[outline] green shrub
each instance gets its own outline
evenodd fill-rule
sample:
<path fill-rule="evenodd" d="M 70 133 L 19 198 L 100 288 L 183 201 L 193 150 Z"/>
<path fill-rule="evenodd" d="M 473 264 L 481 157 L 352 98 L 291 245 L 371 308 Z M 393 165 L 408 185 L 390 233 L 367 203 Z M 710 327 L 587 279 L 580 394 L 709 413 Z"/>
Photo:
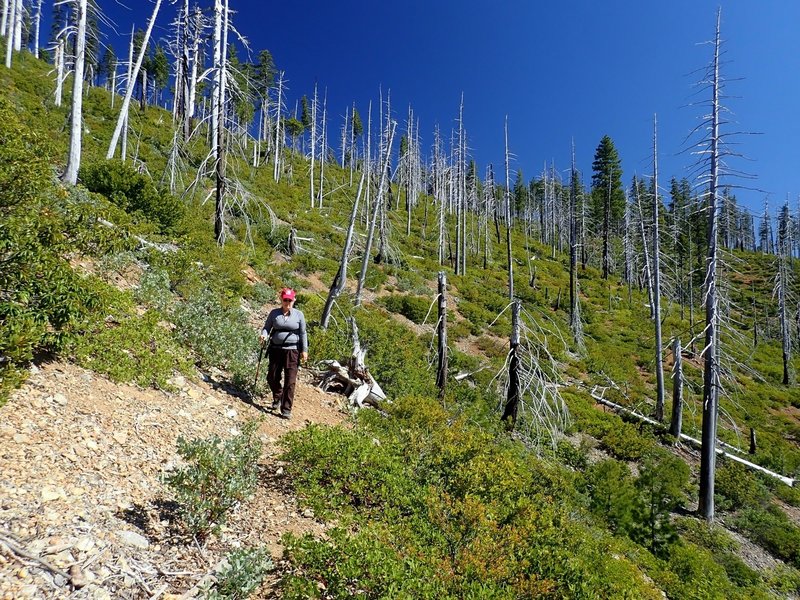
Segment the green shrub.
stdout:
<path fill-rule="evenodd" d="M 157 269 L 149 269 L 141 276 L 138 287 L 135 292 L 135 296 L 137 301 L 143 304 L 148 304 L 164 314 L 169 314 L 171 308 L 174 301 L 174 297 L 170 290 L 170 282 L 169 275 L 166 270 L 155 268 Z"/>
<path fill-rule="evenodd" d="M 627 465 L 614 459 L 609 459 L 594 464 L 587 468 L 583 485 L 590 499 L 590 507 L 595 515 L 607 522 L 612 529 L 624 533 L 632 528 L 637 492 L 634 486 L 634 480 Z"/>
<path fill-rule="evenodd" d="M 724 552 L 715 556 L 716 561 L 722 566 L 726 573 L 729 580 L 735 585 L 743 588 L 757 585 L 761 582 L 761 578 L 758 572 L 747 566 L 742 559 L 730 552 Z"/>
<path fill-rule="evenodd" d="M 380 301 L 390 312 L 399 313 L 415 323 L 422 324 L 428 316 L 428 323 L 431 319 L 430 314 L 434 322 L 437 318 L 437 314 L 434 308 L 429 314 L 429 309 L 431 309 L 431 299 L 424 297 L 395 294 L 381 299 Z"/>
<path fill-rule="evenodd" d="M 723 528 L 717 525 L 708 523 L 700 519 L 689 517 L 676 517 L 675 524 L 683 539 L 705 548 L 714 553 L 728 553 L 738 551 L 739 545 Z"/>
<path fill-rule="evenodd" d="M 556 457 L 563 463 L 577 470 L 583 470 L 587 467 L 588 461 L 588 454 L 589 446 L 583 438 L 578 446 L 573 445 L 570 441 L 562 439 L 558 443 L 556 450 Z"/>
<path fill-rule="evenodd" d="M 741 508 L 758 506 L 767 500 L 768 493 L 765 487 L 749 469 L 733 460 L 720 459 L 715 474 L 715 504 L 721 510 L 733 510 Z"/>
<path fill-rule="evenodd" d="M 654 447 L 655 443 L 653 438 L 640 432 L 636 425 L 620 420 L 619 419 L 618 425 L 607 430 L 601 439 L 602 446 L 615 456 L 623 460 L 637 460 L 642 458 L 648 451 Z"/>
<path fill-rule="evenodd" d="M 190 372 L 191 365 L 185 350 L 179 346 L 163 322 L 160 313 L 150 310 L 140 316 L 123 311 L 116 311 L 106 320 L 95 323 L 86 334 L 76 339 L 71 345 L 71 352 L 77 362 L 85 367 L 107 375 L 115 381 L 133 381 L 142 386 L 168 387 L 167 380 L 175 371 Z"/>
<path fill-rule="evenodd" d="M 83 219 L 87 214 L 80 201 L 71 202 L 71 196 L 65 190 L 54 185 L 46 156 L 51 148 L 42 138 L 28 130 L 19 120 L 16 112 L 5 97 L 0 97 L 0 405 L 4 402 L 9 392 L 25 378 L 27 365 L 37 352 L 56 352 L 90 320 L 90 315 L 101 306 L 100 297 L 93 288 L 94 280 L 81 278 L 72 269 L 64 256 L 80 247 L 77 238 L 88 240 L 91 236 Z"/>
<path fill-rule="evenodd" d="M 294 485 L 301 489 L 306 501 L 320 514 L 327 514 L 330 509 L 347 506 L 361 510 L 377 509 L 386 510 L 389 506 L 409 503 L 410 481 L 405 465 L 393 451 L 385 446 L 374 443 L 372 438 L 362 433 L 311 425 L 303 430 L 287 434 L 281 441 L 285 450 L 281 458 L 287 463 L 287 471 Z"/>
<path fill-rule="evenodd" d="M 130 214 L 147 220 L 156 224 L 162 233 L 172 231 L 182 218 L 184 211 L 183 203 L 167 192 L 158 189 L 149 177 L 139 172 L 131 163 L 119 161 L 107 161 L 91 165 L 85 165 L 80 170 L 79 176 L 82 183 L 91 191 L 101 194 Z"/>
<path fill-rule="evenodd" d="M 733 591 L 723 567 L 717 564 L 709 552 L 690 543 L 670 545 L 667 565 L 671 573 L 662 581 L 658 581 L 669 597 L 684 600 L 730 600 Z"/>
<path fill-rule="evenodd" d="M 741 512 L 734 520 L 735 526 L 742 530 L 747 537 L 765 548 L 775 556 L 789 563 L 796 568 L 800 567 L 800 528 L 793 524 L 782 510 L 773 504 L 764 509 L 760 508 L 748 508 Z"/>
<path fill-rule="evenodd" d="M 244 389 L 249 384 L 258 351 L 257 331 L 247 323 L 246 316 L 240 308 L 224 306 L 210 290 L 203 290 L 175 306 L 172 316 L 178 338 L 193 349 L 201 365 L 207 367 L 213 366 L 228 370 L 232 375 L 234 384 Z"/>
<path fill-rule="evenodd" d="M 257 435 L 258 421 L 248 421 L 238 435 L 224 441 L 215 435 L 205 439 L 186 440 L 182 437 L 177 438 L 178 453 L 188 465 L 164 475 L 163 480 L 172 490 L 180 507 L 182 517 L 190 533 L 202 539 L 220 527 L 224 522 L 228 511 L 251 494 L 257 484 L 258 468 L 257 463 L 261 454 L 261 443 Z"/>
<path fill-rule="evenodd" d="M 248 598 L 257 590 L 267 573 L 274 568 L 269 551 L 265 547 L 254 549 L 235 549 L 227 555 L 223 565 L 216 577 L 216 582 L 204 595 L 205 600 L 244 600 Z"/>
<path fill-rule="evenodd" d="M 685 493 L 689 480 L 689 467 L 682 459 L 667 452 L 658 452 L 648 456 L 642 465 L 635 485 L 639 492 L 632 529 L 629 534 L 631 538 L 645 546 L 657 555 L 663 555 L 668 546 L 677 539 L 676 530 L 670 519 L 671 512 L 685 500 Z"/>

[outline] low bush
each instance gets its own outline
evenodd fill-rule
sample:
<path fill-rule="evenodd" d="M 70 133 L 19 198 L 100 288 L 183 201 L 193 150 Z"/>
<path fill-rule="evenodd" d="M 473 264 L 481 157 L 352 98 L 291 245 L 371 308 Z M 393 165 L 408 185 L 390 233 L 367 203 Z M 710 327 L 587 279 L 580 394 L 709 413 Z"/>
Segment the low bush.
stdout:
<path fill-rule="evenodd" d="M 399 313 L 415 323 L 422 324 L 428 316 L 429 324 L 432 318 L 435 325 L 437 315 L 435 307 L 431 310 L 431 299 L 424 297 L 395 294 L 381 299 L 380 303 L 384 305 L 390 312 Z"/>
<path fill-rule="evenodd" d="M 348 507 L 362 511 L 380 510 L 385 511 L 392 506 L 396 507 L 410 502 L 410 480 L 405 464 L 393 449 L 374 442 L 373 438 L 362 433 L 311 425 L 300 431 L 290 433 L 281 440 L 285 450 L 282 458 L 287 464 L 287 471 L 294 485 L 303 491 L 304 500 L 311 505 L 317 514 L 326 515 L 333 509 Z"/>
<path fill-rule="evenodd" d="M 175 306 L 172 317 L 176 327 L 176 335 L 194 351 L 201 366 L 208 367 L 213 366 L 227 370 L 231 373 L 234 384 L 243 389 L 250 385 L 250 379 L 258 352 L 257 331 L 247 323 L 246 316 L 240 308 L 226 306 L 209 290 L 203 290 Z"/>
<path fill-rule="evenodd" d="M 775 556 L 787 562 L 796 568 L 800 568 L 800 528 L 792 523 L 783 511 L 775 505 L 771 505 L 766 508 L 747 508 L 734 518 L 734 525 L 745 533 L 747 537 L 765 548 Z"/>
<path fill-rule="evenodd" d="M 735 510 L 741 508 L 752 508 L 760 505 L 767 500 L 768 492 L 766 488 L 749 469 L 738 463 L 730 460 L 720 459 L 717 464 L 717 468 L 715 472 L 715 504 L 721 510 Z"/>
<path fill-rule="evenodd" d="M 261 443 L 257 435 L 258 421 L 249 421 L 242 429 L 241 433 L 224 441 L 215 435 L 205 439 L 188 440 L 179 436 L 177 444 L 178 453 L 188 464 L 165 475 L 162 480 L 173 492 L 180 507 L 182 517 L 190 533 L 202 540 L 224 523 L 228 511 L 251 494 L 257 483 L 258 468 L 257 463 L 261 453 Z"/>
<path fill-rule="evenodd" d="M 187 352 L 177 343 L 160 313 L 150 310 L 141 315 L 133 314 L 124 309 L 118 309 L 105 320 L 94 323 L 85 334 L 74 340 L 70 347 L 71 353 L 78 364 L 104 374 L 116 381 L 133 381 L 142 386 L 168 387 L 167 380 L 175 371 L 191 373 L 191 364 Z"/>
<path fill-rule="evenodd" d="M 167 192 L 158 189 L 150 178 L 138 171 L 131 163 L 119 161 L 108 161 L 100 163 L 82 166 L 79 175 L 81 181 L 89 190 L 100 194 L 133 216 L 156 224 L 160 232 L 165 233 L 173 230 L 180 221 L 184 212 L 184 206 L 179 200 Z"/>
<path fill-rule="evenodd" d="M 98 281 L 91 277 L 79 277 L 70 266 L 66 256 L 76 252 L 101 252 L 124 246 L 123 233 L 96 226 L 96 219 L 106 209 L 84 193 L 57 186 L 47 159 L 51 147 L 44 139 L 30 131 L 20 122 L 16 112 L 5 98 L 0 98 L 0 405 L 11 390 L 24 379 L 26 367 L 36 353 L 60 353 L 69 341 L 86 329 L 102 312 L 103 296 L 98 290 Z"/>
<path fill-rule="evenodd" d="M 244 600 L 250 597 L 258 588 L 268 572 L 272 570 L 273 566 L 269 550 L 264 547 L 259 548 L 251 548 L 235 549 L 226 556 L 222 567 L 216 577 L 216 583 L 205 592 L 203 597 L 207 600 Z"/>

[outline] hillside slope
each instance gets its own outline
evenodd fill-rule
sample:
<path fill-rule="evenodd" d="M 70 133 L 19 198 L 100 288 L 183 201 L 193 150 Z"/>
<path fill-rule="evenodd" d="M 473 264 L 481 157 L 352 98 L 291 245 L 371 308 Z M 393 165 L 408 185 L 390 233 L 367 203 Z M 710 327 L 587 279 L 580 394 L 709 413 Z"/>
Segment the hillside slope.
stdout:
<path fill-rule="evenodd" d="M 183 194 L 207 151 L 201 134 L 187 146 L 174 195 L 161 187 L 171 144 L 170 114 L 154 106 L 132 112 L 129 162 L 102 160 L 115 116 L 107 91 L 95 87 L 86 92 L 83 184 L 73 188 L 56 181 L 65 155 L 66 108 L 53 106 L 47 65 L 23 54 L 12 70 L 0 70 L 0 250 L 11 248 L 0 288 L 0 400 L 35 368 L 33 376 L 0 407 L 2 442 L 1 533 L 25 554 L 47 554 L 61 569 L 73 563 L 96 579 L 75 597 L 94 593 L 146 598 L 189 590 L 232 546 L 265 543 L 275 551 L 279 532 L 313 534 L 284 538 L 287 566 L 279 588 L 287 597 L 546 598 L 795 598 L 800 587 L 800 493 L 722 460 L 717 473 L 718 519 L 725 527 L 702 523 L 690 513 L 697 501 L 696 461 L 662 430 L 621 418 L 597 405 L 588 391 L 605 386 L 611 399 L 647 414 L 653 412 L 655 343 L 643 278 L 627 287 L 614 272 L 607 281 L 600 277 L 597 239 L 588 241 L 588 264 L 578 274 L 585 349 L 572 338 L 568 325 L 568 257 L 536 235 L 537 220 L 516 219 L 511 228 L 515 294 L 522 301 L 526 358 L 538 353 L 544 369 L 530 368 L 534 390 L 557 391 L 569 413 L 561 433 L 534 429 L 536 394 L 530 393 L 515 432 L 499 423 L 508 379 L 509 307 L 504 223 L 489 232 L 489 251 L 475 234 L 483 214 L 469 213 L 472 240 L 465 274 L 451 275 L 450 255 L 439 265 L 436 200 L 422 193 L 413 209 L 407 234 L 402 186 L 395 182 L 385 216 L 389 250 L 380 262 L 365 254 L 366 209 L 358 216 L 348 285 L 336 304 L 330 329 L 318 326 L 328 287 L 335 276 L 356 189 L 346 169 L 327 164 L 325 208 L 308 208 L 308 161 L 298 150 L 287 150 L 281 181 L 273 181 L 272 168 L 250 167 L 249 155 L 229 156 L 231 171 L 257 203 L 229 213 L 230 237 L 222 247 L 213 238 L 213 179 L 200 175 L 197 187 Z M 267 454 L 255 502 L 241 505 L 233 522 L 210 542 L 208 557 L 180 537 L 179 523 L 157 477 L 175 461 L 177 436 L 227 435 L 261 412 L 236 400 L 251 391 L 258 306 L 271 305 L 283 285 L 293 285 L 311 328 L 311 360 L 346 357 L 351 349 L 349 316 L 357 323 L 371 372 L 394 401 L 379 415 L 367 411 L 349 427 L 304 427 L 305 422 L 339 423 L 331 400 L 308 387 L 289 426 L 267 417 L 260 434 L 274 453 L 274 441 L 288 430 L 286 478 Z M 731 351 L 719 437 L 746 449 L 742 433 L 753 427 L 759 439 L 753 462 L 794 477 L 800 472 L 800 388 L 781 384 L 779 329 L 772 300 L 774 256 L 736 251 L 728 285 L 731 301 L 725 351 Z M 445 398 L 436 396 L 433 304 L 438 270 L 448 272 L 449 372 Z M 702 366 L 697 344 L 684 350 L 685 399 L 684 432 L 699 436 Z M 694 310 L 673 298 L 663 306 L 664 340 L 699 332 L 702 310 L 696 295 Z M 20 570 L 9 549 L 2 567 L 15 586 L 4 593 L 60 594 L 36 568 Z M 363 259 L 368 268 L 361 307 L 354 307 L 353 275 Z M 338 524 L 324 530 L 302 514 L 308 510 Z M 455 215 L 445 214 L 444 237 L 455 235 Z M 216 380 L 194 383 L 198 368 Z M 298 504 L 280 490 L 293 488 Z"/>
<path fill-rule="evenodd" d="M 300 429 L 311 423 L 335 425 L 346 417 L 337 409 L 339 397 L 322 392 L 301 375 L 293 418 L 290 422 L 230 395 L 211 382 L 174 378 L 175 393 L 113 383 L 104 377 L 68 363 L 54 362 L 37 367 L 26 384 L 13 395 L 0 423 L 0 567 L 0 598 L 177 598 L 207 579 L 227 551 L 233 548 L 267 545 L 277 564 L 282 556 L 280 537 L 285 533 L 324 535 L 325 527 L 309 509 L 301 509 L 288 488 L 280 465 L 275 459 L 277 441 L 288 431 Z M 173 529 L 174 510 L 169 491 L 158 479 L 179 460 L 176 450 L 177 437 L 202 438 L 215 434 L 228 439 L 249 419 L 261 419 L 258 434 L 265 446 L 259 466 L 260 481 L 254 496 L 235 510 L 221 535 L 202 549 Z M 69 582 L 25 555 L 35 555 L 71 577 Z M 269 597 L 275 577 L 263 587 L 259 597 Z"/>

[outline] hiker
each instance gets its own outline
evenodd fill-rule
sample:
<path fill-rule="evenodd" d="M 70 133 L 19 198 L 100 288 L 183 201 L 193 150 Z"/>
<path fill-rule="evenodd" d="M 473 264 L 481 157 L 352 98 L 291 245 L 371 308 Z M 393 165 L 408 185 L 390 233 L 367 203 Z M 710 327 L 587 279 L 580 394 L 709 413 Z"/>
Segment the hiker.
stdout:
<path fill-rule="evenodd" d="M 272 411 L 280 410 L 280 416 L 286 419 L 291 418 L 296 379 L 300 362 L 306 362 L 308 346 L 305 317 L 302 311 L 294 308 L 296 293 L 292 288 L 283 288 L 280 293 L 281 306 L 270 311 L 260 335 L 260 343 L 263 347 L 268 341 L 268 371 L 267 380 L 273 395 Z"/>

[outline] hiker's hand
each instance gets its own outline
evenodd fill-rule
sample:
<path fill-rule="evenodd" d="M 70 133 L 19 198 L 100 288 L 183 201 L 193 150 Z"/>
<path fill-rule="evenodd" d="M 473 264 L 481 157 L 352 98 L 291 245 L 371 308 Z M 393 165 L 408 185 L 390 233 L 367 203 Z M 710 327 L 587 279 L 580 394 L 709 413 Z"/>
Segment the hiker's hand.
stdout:
<path fill-rule="evenodd" d="M 266 343 L 266 339 L 268 339 L 264 336 L 262 334 L 259 338 L 259 343 L 261 347 L 264 347 Z"/>
<path fill-rule="evenodd" d="M 301 363 L 305 363 L 307 361 L 308 357 L 308 353 L 306 352 L 302 352 L 300 356 L 300 359 Z"/>

